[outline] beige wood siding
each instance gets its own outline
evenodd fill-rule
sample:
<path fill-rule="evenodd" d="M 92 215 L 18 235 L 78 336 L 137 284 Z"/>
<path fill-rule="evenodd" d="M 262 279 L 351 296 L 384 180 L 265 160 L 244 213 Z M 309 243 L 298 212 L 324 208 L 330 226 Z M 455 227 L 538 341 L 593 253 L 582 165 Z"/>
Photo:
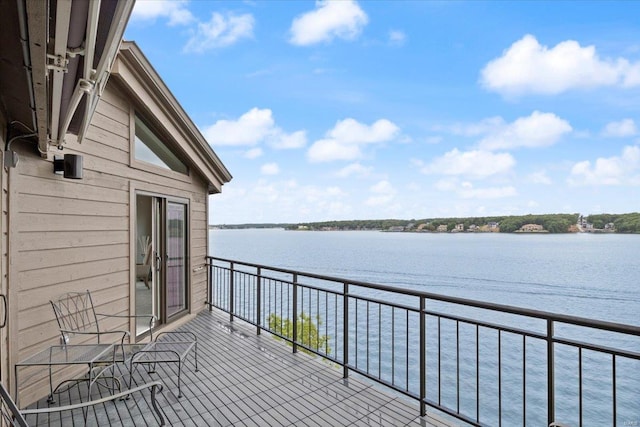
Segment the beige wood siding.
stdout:
<path fill-rule="evenodd" d="M 0 292 L 6 296 L 8 291 L 7 285 L 8 273 L 8 241 L 7 237 L 8 225 L 8 211 L 7 198 L 8 194 L 7 179 L 7 173 L 3 167 L 0 171 L 0 222 L 1 226 L 0 243 Z M 8 352 L 9 352 L 7 327 L 0 330 L 0 373 L 4 386 L 8 385 L 7 376 L 8 378 Z M 0 143 L 4 148 L 6 141 L 3 139 L 6 134 L 6 125 L 2 116 L 0 116 Z M 4 311 L 7 307 L 0 307 L 0 322 L 5 314 Z"/>
<path fill-rule="evenodd" d="M 20 145 L 20 162 L 17 168 L 10 171 L 9 214 L 10 274 L 14 274 L 11 283 L 13 308 L 17 321 L 12 332 L 15 344 L 10 350 L 10 361 L 14 363 L 48 346 L 60 342 L 57 326 L 49 301 L 69 291 L 91 291 L 99 311 L 114 314 L 130 314 L 133 306 L 136 238 L 132 226 L 135 222 L 135 190 L 189 199 L 191 243 L 191 297 L 190 306 L 192 314 L 204 308 L 206 289 L 206 272 L 196 268 L 204 263 L 207 252 L 207 183 L 193 171 L 190 176 L 178 179 L 159 168 L 132 168 L 130 151 L 131 119 L 135 106 L 131 104 L 125 91 L 111 80 L 99 104 L 86 139 L 82 144 L 77 144 L 74 137 L 68 137 L 64 152 L 52 151 L 48 160 L 43 160 L 28 143 Z M 82 180 L 69 180 L 53 173 L 53 154 L 75 153 L 83 155 L 84 175 Z M 31 388 L 21 385 L 23 403 L 41 395 L 34 382 Z M 135 336 L 134 325 L 125 319 L 109 326 L 128 330 Z M 3 221 L 7 215 L 3 199 Z M 3 198 L 6 193 L 3 179 Z"/>

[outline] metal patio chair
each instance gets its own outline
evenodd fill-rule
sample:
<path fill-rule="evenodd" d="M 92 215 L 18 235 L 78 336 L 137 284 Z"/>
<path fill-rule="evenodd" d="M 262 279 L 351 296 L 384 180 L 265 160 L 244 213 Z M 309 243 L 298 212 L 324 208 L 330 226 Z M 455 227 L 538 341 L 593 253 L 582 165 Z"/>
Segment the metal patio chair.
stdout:
<path fill-rule="evenodd" d="M 124 391 L 101 398 L 64 406 L 35 409 L 28 409 L 20 410 L 17 406 L 4 386 L 0 377 L 0 426 L 5 426 L 29 427 L 26 417 L 32 415 L 38 417 L 67 411 L 82 410 L 86 424 L 86 409 L 111 401 L 115 402 L 119 400 L 127 398 L 133 393 L 147 389 L 151 389 L 151 404 L 158 417 L 160 426 L 165 425 L 165 421 L 156 399 L 156 393 L 162 389 L 162 383 L 158 381 L 151 382 L 128 389 Z M 4 328 L 7 324 L 7 302 L 4 294 L 0 294 L 0 300 L 2 303 L 2 321 L 0 321 L 0 329 Z"/>
<path fill-rule="evenodd" d="M 101 343 L 101 337 L 105 335 L 114 335 L 119 338 L 120 344 L 124 344 L 130 333 L 125 330 L 107 330 L 100 325 L 100 321 L 112 318 L 149 318 L 149 323 L 150 339 L 153 340 L 153 327 L 155 323 L 156 317 L 152 315 L 113 315 L 96 313 L 90 291 L 84 292 L 74 292 L 68 293 L 55 301 L 50 301 L 55 314 L 61 335 L 61 344 L 69 344 L 72 335 L 95 336 L 98 343 Z"/>
<path fill-rule="evenodd" d="M 5 426 L 27 427 L 30 425 L 26 420 L 31 416 L 40 417 L 69 411 L 82 410 L 84 419 L 86 425 L 87 417 L 87 409 L 93 407 L 109 402 L 115 402 L 126 399 L 131 394 L 137 392 L 141 392 L 147 389 L 151 389 L 151 404 L 159 420 L 159 425 L 165 425 L 165 421 L 156 399 L 156 393 L 162 389 L 162 383 L 158 381 L 154 381 L 121 392 L 116 394 L 109 395 L 103 398 L 68 405 L 36 409 L 19 409 L 5 388 L 0 382 L 0 425 Z"/>
<path fill-rule="evenodd" d="M 58 324 L 61 337 L 61 346 L 74 345 L 71 338 L 75 335 L 86 337 L 95 337 L 95 339 L 83 340 L 82 344 L 92 343 L 97 344 L 114 344 L 121 348 L 120 353 L 124 354 L 124 347 L 125 341 L 130 341 L 130 332 L 125 330 L 107 330 L 100 322 L 110 318 L 125 318 L 129 319 L 148 318 L 150 339 L 153 340 L 153 328 L 156 318 L 152 315 L 113 315 L 97 313 L 89 289 L 85 292 L 70 292 L 55 301 L 50 301 Z M 88 381 L 90 385 L 94 384 L 103 385 L 94 379 L 101 378 L 108 389 L 120 391 L 120 380 L 115 376 L 106 376 L 102 374 L 114 363 L 114 357 L 110 360 L 92 361 L 89 365 L 89 372 L 85 377 L 64 381 L 55 388 L 56 390 L 65 383 L 73 384 L 84 381 Z M 54 401 L 53 392 L 50 396 L 50 402 Z M 106 385 L 109 380 L 113 381 L 111 386 Z M 109 336 L 114 337 L 108 340 Z"/>

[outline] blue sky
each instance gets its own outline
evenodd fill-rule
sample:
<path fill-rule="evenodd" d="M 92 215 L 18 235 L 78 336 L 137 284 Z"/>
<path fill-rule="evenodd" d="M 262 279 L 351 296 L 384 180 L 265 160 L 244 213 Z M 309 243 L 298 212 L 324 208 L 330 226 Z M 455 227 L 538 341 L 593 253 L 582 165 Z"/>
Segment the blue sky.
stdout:
<path fill-rule="evenodd" d="M 318 221 L 344 219 L 414 218 L 552 213 L 622 213 L 640 211 L 640 2 L 578 2 L 348 1 L 138 1 L 124 37 L 136 41 L 235 178 L 211 198 L 211 224 Z"/>

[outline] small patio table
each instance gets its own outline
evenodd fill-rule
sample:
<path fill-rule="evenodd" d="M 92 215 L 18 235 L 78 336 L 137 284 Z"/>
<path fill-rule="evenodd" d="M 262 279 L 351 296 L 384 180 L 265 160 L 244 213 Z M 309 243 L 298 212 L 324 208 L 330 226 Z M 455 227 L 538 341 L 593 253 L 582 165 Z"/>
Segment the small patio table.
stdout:
<path fill-rule="evenodd" d="M 196 335 L 190 332 L 171 331 L 158 334 L 155 340 L 145 344 L 130 344 L 118 345 L 114 347 L 114 359 L 119 362 L 121 361 L 128 365 L 129 373 L 129 386 L 131 386 L 132 379 L 134 371 L 134 365 L 145 364 L 153 366 L 148 372 L 153 374 L 156 363 L 176 363 L 178 370 L 178 398 L 182 397 L 181 390 L 181 379 L 182 365 L 192 350 L 194 351 L 195 371 L 198 372 L 197 347 L 197 340 Z"/>
<path fill-rule="evenodd" d="M 66 345 L 52 346 L 37 353 L 27 358 L 16 364 L 14 369 L 16 385 L 15 390 L 15 401 L 18 406 L 19 392 L 18 368 L 32 366 L 44 366 L 48 367 L 49 373 L 49 384 L 50 390 L 49 399 L 53 402 L 53 395 L 52 372 L 53 366 L 74 365 L 89 365 L 89 395 L 91 392 L 91 386 L 95 378 L 93 373 L 94 364 L 105 361 L 108 354 L 113 359 L 114 349 L 114 344 L 86 344 L 84 345 Z"/>

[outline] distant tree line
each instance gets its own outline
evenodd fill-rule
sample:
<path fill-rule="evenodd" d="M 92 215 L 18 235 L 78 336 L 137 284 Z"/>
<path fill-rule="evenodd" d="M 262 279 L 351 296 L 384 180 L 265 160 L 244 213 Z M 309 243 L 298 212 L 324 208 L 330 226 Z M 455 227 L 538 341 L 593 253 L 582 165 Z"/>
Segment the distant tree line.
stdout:
<path fill-rule="evenodd" d="M 298 229 L 321 230 L 325 229 L 346 230 L 388 230 L 394 227 L 402 227 L 407 231 L 416 231 L 423 223 L 422 230 L 427 231 L 436 231 L 439 225 L 446 225 L 448 231 L 455 229 L 456 225 L 463 224 L 465 231 L 473 225 L 481 227 L 491 223 L 499 223 L 499 232 L 514 232 L 526 224 L 539 224 L 551 233 L 562 233 L 569 232 L 569 228 L 577 223 L 580 214 L 546 214 L 544 215 L 504 216 L 470 217 L 442 218 L 399 220 L 395 219 L 371 220 L 335 221 L 294 224 L 287 229 Z"/>
<path fill-rule="evenodd" d="M 249 223 L 245 224 L 226 224 L 209 226 L 213 228 L 228 229 L 261 229 L 284 228 L 288 228 L 292 227 L 292 224 L 286 223 Z"/>
<path fill-rule="evenodd" d="M 591 215 L 585 218 L 588 222 L 593 224 L 594 228 L 599 229 L 605 228 L 606 224 L 614 223 L 615 231 L 619 233 L 640 233 L 640 213 L 628 213 L 626 214 L 605 214 Z"/>
<path fill-rule="evenodd" d="M 348 220 L 302 223 L 273 223 L 221 225 L 215 227 L 227 229 L 264 228 L 282 228 L 290 230 L 365 230 L 384 231 L 391 230 L 395 227 L 407 231 L 436 231 L 439 225 L 446 225 L 448 231 L 454 230 L 457 224 L 463 224 L 465 232 L 473 225 L 483 227 L 490 223 L 499 223 L 499 231 L 505 233 L 515 232 L 528 223 L 541 225 L 550 233 L 564 233 L 572 231 L 571 227 L 576 225 L 580 217 L 579 213 L 574 214 L 546 214 L 536 215 L 469 217 L 412 219 L 408 220 L 394 219 L 360 220 Z M 606 224 L 613 223 L 617 233 L 640 233 L 640 213 L 628 213 L 626 214 L 607 214 L 591 215 L 585 218 L 590 223 L 597 229 L 604 229 Z"/>
<path fill-rule="evenodd" d="M 392 227 L 400 226 L 405 227 L 409 224 L 416 221 L 413 220 L 383 219 L 381 220 L 352 220 L 332 221 L 318 222 L 299 224 L 293 224 L 287 229 L 297 229 L 301 226 L 317 230 L 327 229 L 344 230 L 386 230 Z"/>

